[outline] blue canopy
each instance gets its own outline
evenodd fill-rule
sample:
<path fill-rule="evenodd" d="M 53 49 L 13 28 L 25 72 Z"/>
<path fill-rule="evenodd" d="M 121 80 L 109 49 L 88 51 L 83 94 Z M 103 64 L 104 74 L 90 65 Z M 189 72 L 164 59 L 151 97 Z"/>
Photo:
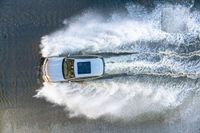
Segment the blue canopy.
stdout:
<path fill-rule="evenodd" d="M 88 60 L 88 62 L 78 62 L 77 64 L 78 70 L 78 74 L 90 74 L 91 72 L 91 64 Z"/>

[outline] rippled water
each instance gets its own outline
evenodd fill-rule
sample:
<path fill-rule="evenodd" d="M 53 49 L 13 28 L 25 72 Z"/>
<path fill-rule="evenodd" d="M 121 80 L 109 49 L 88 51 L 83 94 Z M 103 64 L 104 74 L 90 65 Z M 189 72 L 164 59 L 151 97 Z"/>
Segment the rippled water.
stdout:
<path fill-rule="evenodd" d="M 0 129 L 4 132 L 90 132 L 193 132 L 200 132 L 199 122 L 200 118 L 199 102 L 200 86 L 199 82 L 200 70 L 199 49 L 200 51 L 199 36 L 200 28 L 199 24 L 200 19 L 197 2 L 191 1 L 179 2 L 181 1 L 171 2 L 165 2 L 153 1 L 134 3 L 126 1 L 107 2 L 97 0 L 93 2 L 89 1 L 71 2 L 60 1 L 56 2 L 51 1 L 47 2 L 41 1 L 37 4 L 31 1 L 23 4 L 22 0 L 16 5 L 10 1 L 2 3 L 1 10 L 5 12 L 2 16 L 1 27 L 2 46 L 0 50 L 2 56 L 0 59 L 5 65 L 1 65 L 0 74 L 0 88 L 1 106 L 3 110 L 0 113 Z M 105 57 L 105 65 L 107 77 L 103 79 L 81 83 L 44 83 L 42 84 L 37 82 L 37 63 L 41 54 L 43 56 L 54 56 L 74 54 L 98 54 Z M 28 7 L 33 7 L 38 10 L 33 10 Z M 181 3 L 181 5 L 176 5 L 176 2 Z M 10 10 L 16 8 L 16 12 Z M 20 15 L 17 18 L 15 14 Z"/>

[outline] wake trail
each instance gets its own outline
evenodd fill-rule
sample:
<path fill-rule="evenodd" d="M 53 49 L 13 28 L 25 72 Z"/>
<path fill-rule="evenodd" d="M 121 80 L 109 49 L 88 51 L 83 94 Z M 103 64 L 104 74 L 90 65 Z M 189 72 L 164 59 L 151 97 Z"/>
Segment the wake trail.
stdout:
<path fill-rule="evenodd" d="M 179 5 L 158 5 L 154 10 L 150 11 L 140 6 L 132 4 L 126 6 L 127 14 L 113 13 L 107 18 L 90 10 L 80 15 L 68 20 L 64 21 L 65 26 L 60 30 L 48 35 L 42 37 L 40 46 L 43 57 L 79 54 L 87 55 L 93 53 L 105 56 L 105 65 L 106 73 L 112 75 L 123 73 L 130 74 L 130 76 L 123 76 L 97 80 L 80 83 L 71 82 L 67 83 L 43 83 L 43 87 L 39 89 L 35 97 L 39 98 L 43 98 L 50 102 L 64 107 L 69 113 L 70 117 L 85 116 L 91 119 L 95 119 L 103 117 L 107 119 L 113 119 L 136 120 L 142 121 L 158 119 L 174 119 L 178 118 L 180 112 L 184 113 L 195 105 L 188 106 L 193 99 L 194 94 L 199 95 L 200 89 L 199 81 L 200 71 L 200 43 L 200 39 L 199 35 L 200 31 L 200 16 L 198 11 L 191 11 L 190 8 Z"/>
<path fill-rule="evenodd" d="M 183 56 L 169 55 L 161 54 L 145 53 L 141 53 L 139 54 L 134 54 L 118 56 L 113 57 L 105 58 L 105 73 L 110 75 L 115 74 L 126 74 L 130 75 L 141 74 L 163 75 L 167 75 L 175 77 L 179 77 L 183 76 L 195 79 L 200 77 L 200 56 L 196 55 L 192 56 Z"/>
<path fill-rule="evenodd" d="M 198 37 L 200 32 L 199 19 L 200 17 L 198 12 L 190 12 L 190 9 L 182 6 L 162 5 L 157 6 L 153 11 L 149 12 L 144 8 L 140 6 L 134 5 L 127 5 L 127 14 L 125 15 L 114 13 L 109 17 L 105 18 L 99 14 L 92 13 L 88 11 L 80 16 L 65 21 L 66 27 L 49 35 L 43 36 L 41 42 L 41 52 L 44 57 L 49 56 L 58 56 L 64 54 L 72 54 L 82 52 L 82 53 L 109 52 L 167 52 L 186 53 L 195 51 L 200 50 L 199 39 Z M 166 22 L 170 21 L 170 25 Z M 172 28 L 173 30 L 169 29 Z"/>
<path fill-rule="evenodd" d="M 172 119 L 167 117 L 171 115 L 173 116 L 172 112 L 176 112 L 177 108 L 178 107 L 184 104 L 184 100 L 191 96 L 194 93 L 192 92 L 197 90 L 199 86 L 194 83 L 196 82 L 192 80 L 182 79 L 177 79 L 171 80 L 170 78 L 162 79 L 158 77 L 152 79 L 151 75 L 142 77 L 138 76 L 131 76 L 125 78 L 123 77 L 112 79 L 101 80 L 82 83 L 53 83 L 55 84 L 44 83 L 44 87 L 41 88 L 36 96 L 37 97 L 43 97 L 48 101 L 61 106 L 64 106 L 67 111 L 68 109 L 70 117 L 85 116 L 91 119 L 95 119 L 101 117 L 107 117 L 112 116 L 113 120 L 114 119 L 134 120 L 143 116 L 149 115 L 149 117 L 139 119 L 142 121 L 153 119 L 158 115 L 164 119 Z"/>

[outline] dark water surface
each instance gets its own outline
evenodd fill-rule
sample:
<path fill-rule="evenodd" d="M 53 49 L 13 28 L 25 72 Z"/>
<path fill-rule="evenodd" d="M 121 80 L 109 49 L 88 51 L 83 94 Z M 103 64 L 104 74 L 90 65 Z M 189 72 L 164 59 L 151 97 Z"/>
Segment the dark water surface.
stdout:
<path fill-rule="evenodd" d="M 150 132 L 154 133 L 165 132 L 177 132 L 200 133 L 200 119 L 190 122 L 187 120 L 175 120 L 175 122 L 169 123 L 163 122 L 163 118 L 161 117 L 140 122 L 128 122 L 120 121 L 112 122 L 104 119 L 90 120 L 84 117 L 78 118 L 69 118 L 67 111 L 65 112 L 63 108 L 58 106 L 54 106 L 42 99 L 38 99 L 33 97 L 36 93 L 36 89 L 40 88 L 43 85 L 37 79 L 38 62 L 41 56 L 39 45 L 41 40 L 41 37 L 63 27 L 63 20 L 80 14 L 87 9 L 93 9 L 102 12 L 106 15 L 114 10 L 125 10 L 124 5 L 131 0 L 81 0 L 77 1 L 71 0 L 1 0 L 0 3 L 0 82 L 0 133 L 25 133 L 29 132 L 38 133 L 45 133 L 49 132 L 54 133 L 61 133 L 65 132 L 70 133 L 75 133 L 80 132 L 84 133 L 93 132 L 97 133 L 104 132 Z M 167 77 L 165 81 L 174 82 L 178 82 L 182 81 L 198 88 L 199 86 L 199 79 L 192 79 L 182 78 L 174 80 Z M 150 9 L 155 7 L 155 3 L 159 3 L 161 1 L 145 0 L 140 1 L 136 0 L 135 3 L 140 4 Z M 190 110 L 199 116 L 199 112 L 200 105 Z M 181 3 L 185 4 L 185 2 L 175 1 L 167 1 L 172 4 Z M 197 9 L 200 7 L 199 3 L 195 0 L 194 8 Z M 157 77 L 156 80 L 162 79 Z"/>

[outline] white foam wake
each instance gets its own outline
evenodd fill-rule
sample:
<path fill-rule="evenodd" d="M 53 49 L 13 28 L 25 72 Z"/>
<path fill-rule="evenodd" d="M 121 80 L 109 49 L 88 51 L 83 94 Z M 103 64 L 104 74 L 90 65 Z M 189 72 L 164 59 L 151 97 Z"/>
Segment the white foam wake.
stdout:
<path fill-rule="evenodd" d="M 172 54 L 166 55 L 165 54 L 141 53 L 142 54 L 138 54 L 124 55 L 105 58 L 105 72 L 108 74 L 136 74 L 141 74 L 162 75 L 169 75 L 175 77 L 179 77 L 183 76 L 195 79 L 200 78 L 200 56 L 195 55 L 193 56 L 177 56 Z"/>
<path fill-rule="evenodd" d="M 49 35 L 42 37 L 41 44 L 41 52 L 43 56 L 56 56 L 64 54 L 73 54 L 79 52 L 87 53 L 104 52 L 121 52 L 127 51 L 143 53 L 157 53 L 164 52 L 169 53 L 173 52 L 177 54 L 194 52 L 198 51 L 195 41 L 199 33 L 199 19 L 198 12 L 191 12 L 188 8 L 180 6 L 171 6 L 169 5 L 159 6 L 150 12 L 143 8 L 136 5 L 127 5 L 127 15 L 115 13 L 109 17 L 105 18 L 99 14 L 92 13 L 89 11 L 73 19 L 65 21 L 66 25 L 64 28 Z M 114 116 L 115 118 L 130 119 L 138 119 L 138 117 L 148 116 L 149 117 L 159 116 L 164 117 L 170 115 L 170 110 L 175 110 L 184 103 L 184 100 L 190 95 L 191 91 L 196 88 L 195 83 L 190 80 L 184 80 L 161 78 L 163 77 L 157 78 L 149 76 L 137 77 L 131 76 L 133 77 L 125 77 L 80 83 L 44 83 L 44 86 L 38 90 L 36 97 L 40 98 L 44 98 L 48 101 L 58 105 L 64 106 L 69 112 L 70 116 L 76 116 L 83 115 L 89 118 L 94 119 L 105 116 Z M 195 68 L 190 65 L 190 60 L 179 61 L 169 57 L 168 58 L 162 57 L 160 66 L 164 68 L 169 66 L 179 72 L 186 73 L 188 72 L 196 74 Z M 110 65 L 109 70 L 111 72 L 118 70 L 122 71 L 131 65 L 131 69 L 128 71 L 134 71 L 134 68 L 141 68 L 141 66 L 150 69 L 149 73 L 155 73 L 159 64 L 153 66 L 154 61 L 150 61 L 150 65 L 138 63 L 133 64 L 129 63 L 127 66 L 118 59 L 110 58 L 118 65 Z M 175 11 L 177 18 L 170 21 L 181 21 L 185 24 L 178 23 L 183 26 L 172 25 L 176 30 L 166 27 L 162 28 L 165 20 L 161 18 L 163 10 L 170 10 L 166 15 L 172 15 Z M 199 71 L 198 62 L 197 60 L 197 70 Z M 133 62 L 138 60 L 137 60 L 132 59 Z M 182 45 L 185 48 L 182 50 Z M 148 57 L 145 58 L 148 62 Z M 191 40 L 192 37 L 196 38 Z"/>
<path fill-rule="evenodd" d="M 41 42 L 41 51 L 43 56 L 57 56 L 63 54 L 72 54 L 78 52 L 101 52 L 108 51 L 117 52 L 125 50 L 126 51 L 142 52 L 155 51 L 155 49 L 162 51 L 172 50 L 177 50 L 179 47 L 179 45 L 184 43 L 186 34 L 197 36 L 200 30 L 198 21 L 199 17 L 198 12 L 190 12 L 190 9 L 182 6 L 171 6 L 169 5 L 159 6 L 150 12 L 146 10 L 142 7 L 135 5 L 128 5 L 127 8 L 128 13 L 126 15 L 122 15 L 118 13 L 114 13 L 109 17 L 106 18 L 96 13 L 87 12 L 70 20 L 65 20 L 66 27 L 49 35 L 43 36 Z M 145 42 L 161 42 L 153 47 L 151 45 L 145 44 Z M 167 33 L 172 31 L 172 29 L 178 33 Z M 170 25 L 166 22 L 170 21 Z"/>
<path fill-rule="evenodd" d="M 143 115 L 147 115 L 149 113 L 155 113 L 159 114 L 166 113 L 165 111 L 173 109 L 182 104 L 183 100 L 188 96 L 190 92 L 194 87 L 190 86 L 193 84 L 188 84 L 185 82 L 181 82 L 179 85 L 175 82 L 168 83 L 157 80 L 152 81 L 150 80 L 129 77 L 125 78 L 121 78 L 103 80 L 81 83 L 53 83 L 55 84 L 44 83 L 44 85 L 38 92 L 37 97 L 43 97 L 48 101 L 65 107 L 70 113 L 71 117 L 83 115 L 89 118 L 93 119 L 98 118 L 104 116 L 113 116 L 116 118 L 127 119 L 135 119 Z M 153 117 L 152 115 L 148 117 Z"/>

